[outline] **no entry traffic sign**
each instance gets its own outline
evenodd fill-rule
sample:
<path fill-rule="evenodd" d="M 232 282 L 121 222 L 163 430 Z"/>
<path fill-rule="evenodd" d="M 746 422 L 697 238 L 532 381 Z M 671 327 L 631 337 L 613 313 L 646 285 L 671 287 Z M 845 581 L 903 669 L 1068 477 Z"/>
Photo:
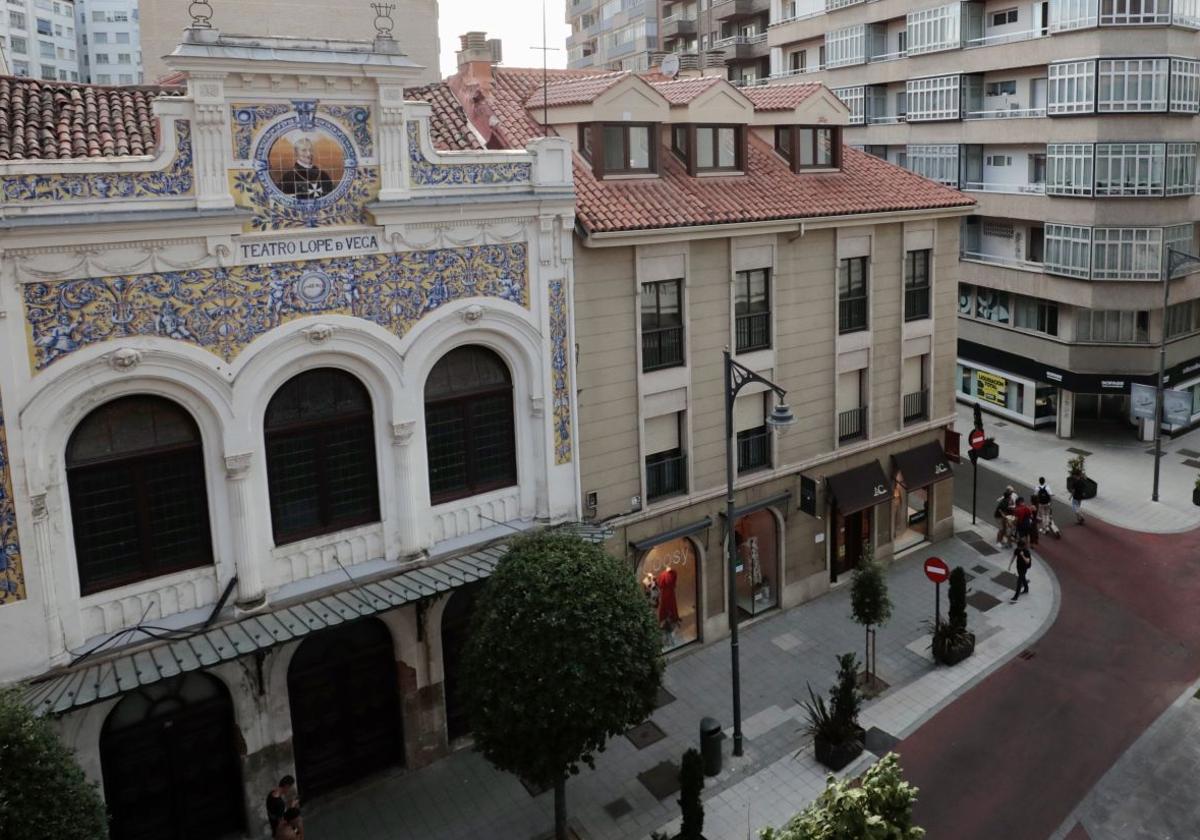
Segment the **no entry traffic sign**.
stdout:
<path fill-rule="evenodd" d="M 925 561 L 924 570 L 927 578 L 936 584 L 946 581 L 949 575 L 949 569 L 945 562 L 936 557 L 930 557 Z"/>
<path fill-rule="evenodd" d="M 970 447 L 975 450 L 979 450 L 983 448 L 985 441 L 985 432 L 981 429 L 975 429 L 970 432 L 968 439 Z"/>

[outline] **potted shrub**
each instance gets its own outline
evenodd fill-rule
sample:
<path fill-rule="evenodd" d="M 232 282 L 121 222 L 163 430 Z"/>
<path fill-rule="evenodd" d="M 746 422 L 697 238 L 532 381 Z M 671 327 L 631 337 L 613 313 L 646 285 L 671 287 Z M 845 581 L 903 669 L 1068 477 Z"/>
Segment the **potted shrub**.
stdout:
<path fill-rule="evenodd" d="M 858 665 L 855 654 L 848 653 L 837 657 L 839 664 L 837 681 L 830 691 L 830 701 L 828 705 L 808 687 L 809 699 L 803 703 L 809 720 L 803 731 L 813 737 L 816 758 L 823 765 L 836 772 L 841 770 L 862 753 L 865 743 L 865 732 L 857 721 L 863 699 L 857 687 Z"/>
<path fill-rule="evenodd" d="M 686 750 L 682 758 L 679 775 L 680 781 L 680 797 L 678 801 L 681 808 L 682 820 L 677 840 L 705 840 L 702 833 L 704 818 L 702 792 L 704 785 L 704 770 L 701 754 L 695 748 Z"/>
<path fill-rule="evenodd" d="M 986 460 L 991 460 L 997 458 L 999 454 L 999 448 L 997 443 L 994 438 L 985 438 L 983 446 L 980 451 L 980 457 Z"/>
<path fill-rule="evenodd" d="M 1198 476 L 1194 485 L 1193 492 L 1193 504 L 1200 507 L 1200 476 Z"/>
<path fill-rule="evenodd" d="M 1082 499 L 1090 499 L 1096 496 L 1098 489 L 1098 483 L 1087 476 L 1085 462 L 1087 457 L 1083 455 L 1078 455 L 1068 460 L 1068 477 L 1066 482 L 1067 492 L 1072 492 L 1076 481 L 1083 481 Z"/>
<path fill-rule="evenodd" d="M 967 629 L 966 598 L 966 582 L 965 573 L 961 567 L 955 567 L 950 574 L 949 583 L 949 607 L 947 620 L 940 622 L 933 628 L 931 646 L 935 660 L 945 665 L 954 665 L 971 655 L 975 646 L 975 636 Z"/>

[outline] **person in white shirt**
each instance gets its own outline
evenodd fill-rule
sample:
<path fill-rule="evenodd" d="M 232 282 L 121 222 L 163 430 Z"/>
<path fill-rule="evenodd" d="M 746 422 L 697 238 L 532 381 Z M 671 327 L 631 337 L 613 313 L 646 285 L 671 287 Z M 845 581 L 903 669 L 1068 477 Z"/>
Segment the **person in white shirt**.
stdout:
<path fill-rule="evenodd" d="M 1051 503 L 1053 494 L 1044 477 L 1039 477 L 1038 483 L 1032 495 L 1037 507 L 1038 529 L 1040 533 L 1045 533 L 1049 530 L 1052 519 Z"/>

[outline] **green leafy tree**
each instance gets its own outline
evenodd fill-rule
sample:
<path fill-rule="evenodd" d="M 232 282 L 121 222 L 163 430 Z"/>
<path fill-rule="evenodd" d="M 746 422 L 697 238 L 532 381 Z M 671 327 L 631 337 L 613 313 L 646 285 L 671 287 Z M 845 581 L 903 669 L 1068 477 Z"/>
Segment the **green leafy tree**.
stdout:
<path fill-rule="evenodd" d="M 693 748 L 688 750 L 683 754 L 680 770 L 680 796 L 679 801 L 682 817 L 679 840 L 702 840 L 704 813 L 702 798 L 702 792 L 704 785 L 704 769 L 701 754 Z"/>
<path fill-rule="evenodd" d="M 827 780 L 827 786 L 815 802 L 779 829 L 767 828 L 760 833 L 762 840 L 901 840 L 921 840 L 926 832 L 913 824 L 912 811 L 919 789 L 904 781 L 897 755 L 890 752 L 865 773 L 860 784 L 853 780 L 840 781 L 830 774 Z"/>
<path fill-rule="evenodd" d="M 872 627 L 885 624 L 892 614 L 892 603 L 889 598 L 886 575 L 881 565 L 875 560 L 872 546 L 868 544 L 864 548 L 863 560 L 853 575 L 850 594 L 853 619 L 865 628 L 865 644 L 864 669 L 869 681 L 873 681 L 876 673 L 871 641 Z"/>
<path fill-rule="evenodd" d="M 7 840 L 102 840 L 108 835 L 105 807 L 94 785 L 88 781 L 69 750 L 62 744 L 46 720 L 33 716 L 21 701 L 16 690 L 0 690 L 0 838 Z"/>
<path fill-rule="evenodd" d="M 643 594 L 627 566 L 596 545 L 564 532 L 543 531 L 516 539 L 484 589 L 475 610 L 463 658 L 465 698 L 477 746 L 495 766 L 555 792 L 555 829 L 558 840 L 566 839 L 565 781 L 584 764 L 590 767 L 608 739 L 645 720 L 653 709 L 662 675 L 661 635 Z"/>

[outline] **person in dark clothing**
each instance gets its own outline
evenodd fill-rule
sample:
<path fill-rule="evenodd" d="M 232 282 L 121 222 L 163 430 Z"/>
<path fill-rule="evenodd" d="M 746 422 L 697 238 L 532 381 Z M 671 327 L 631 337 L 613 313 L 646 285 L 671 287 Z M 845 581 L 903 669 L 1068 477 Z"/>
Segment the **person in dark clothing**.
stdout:
<path fill-rule="evenodd" d="M 1072 508 L 1077 520 L 1077 524 L 1083 525 L 1085 521 L 1081 511 L 1084 498 L 1085 488 L 1084 476 L 1081 471 L 1076 470 L 1071 473 L 1069 483 L 1069 487 L 1072 503 Z"/>
<path fill-rule="evenodd" d="M 315 165 L 313 157 L 314 149 L 312 141 L 303 136 L 293 144 L 295 159 L 293 167 L 290 171 L 283 172 L 279 184 L 280 188 L 285 194 L 308 200 L 321 198 L 333 192 L 334 186 L 332 180 L 326 172 Z"/>
<path fill-rule="evenodd" d="M 1015 562 L 1017 570 L 1017 582 L 1011 602 L 1016 602 L 1022 593 L 1028 594 L 1029 588 L 1027 574 L 1032 562 L 1032 558 L 1025 541 L 1021 540 L 1014 552 L 1009 564 L 1010 570 Z"/>
<path fill-rule="evenodd" d="M 273 831 L 273 840 L 303 840 L 304 832 L 300 808 L 292 807 L 287 809 L 278 825 Z"/>
<path fill-rule="evenodd" d="M 280 779 L 277 786 L 270 791 L 266 798 L 266 809 L 272 835 L 276 832 L 280 822 L 289 808 L 294 808 L 298 806 L 298 801 L 295 790 L 295 778 L 290 775 L 286 775 Z"/>

